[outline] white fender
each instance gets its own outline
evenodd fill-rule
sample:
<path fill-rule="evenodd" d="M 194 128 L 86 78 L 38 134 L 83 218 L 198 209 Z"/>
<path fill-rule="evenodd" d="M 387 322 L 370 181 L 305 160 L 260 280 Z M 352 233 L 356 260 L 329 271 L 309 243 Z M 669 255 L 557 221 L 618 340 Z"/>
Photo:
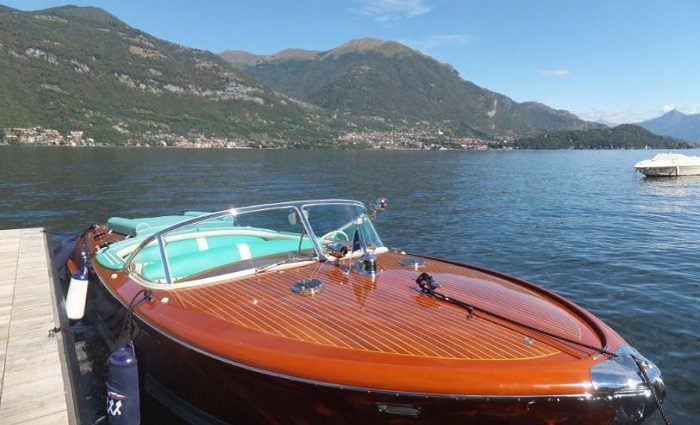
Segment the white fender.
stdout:
<path fill-rule="evenodd" d="M 68 318 L 72 320 L 78 320 L 83 318 L 85 309 L 88 285 L 88 272 L 87 267 L 83 267 L 82 270 L 78 270 L 72 275 L 69 286 L 65 304 Z"/>

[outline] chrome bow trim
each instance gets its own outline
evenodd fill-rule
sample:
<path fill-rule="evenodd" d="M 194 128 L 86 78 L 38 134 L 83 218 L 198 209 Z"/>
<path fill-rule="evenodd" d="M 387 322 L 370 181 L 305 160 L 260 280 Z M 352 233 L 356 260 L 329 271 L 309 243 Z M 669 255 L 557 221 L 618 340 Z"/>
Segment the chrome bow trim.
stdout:
<path fill-rule="evenodd" d="M 651 388 L 645 383 L 644 372 L 658 399 L 663 400 L 666 390 L 661 375 L 660 369 L 635 349 L 629 346 L 620 346 L 615 353 L 616 355 L 592 367 L 590 371 L 593 398 L 618 401 L 613 403 L 616 407 L 616 417 L 612 424 L 624 424 L 637 423 L 653 413 L 657 407 Z"/>

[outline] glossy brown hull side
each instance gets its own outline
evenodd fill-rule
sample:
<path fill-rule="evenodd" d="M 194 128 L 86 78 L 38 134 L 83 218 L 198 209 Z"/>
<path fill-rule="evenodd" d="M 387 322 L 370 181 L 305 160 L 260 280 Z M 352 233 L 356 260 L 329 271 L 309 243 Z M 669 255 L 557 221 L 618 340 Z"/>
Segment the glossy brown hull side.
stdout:
<path fill-rule="evenodd" d="M 545 339 L 540 343 L 536 335 L 478 314 L 467 320 L 462 309 L 454 306 L 443 307 L 414 289 L 416 272 L 399 267 L 396 253 L 384 253 L 380 259 L 383 269 L 376 281 L 354 272 L 345 277 L 338 267 L 320 263 L 287 271 L 188 289 L 153 287 L 154 301 L 136 308 L 138 317 L 177 340 L 232 361 L 302 380 L 329 382 L 350 387 L 411 393 L 488 395 L 493 396 L 579 396 L 590 392 L 588 385 L 590 366 L 605 359 L 592 357 L 593 352 Z M 602 347 L 607 341 L 613 351 L 621 341 L 617 335 L 584 311 L 551 293 L 519 280 L 471 266 L 432 260 L 425 269 L 447 284 L 440 289 L 452 297 L 451 288 L 460 288 L 449 283 L 456 276 L 470 276 L 470 288 L 481 292 L 481 302 L 490 302 L 496 309 L 509 308 L 508 315 L 537 315 L 562 330 L 561 321 L 546 312 L 567 310 L 570 318 L 576 318 L 583 342 Z M 444 349 L 469 355 L 461 359 L 435 355 L 400 355 L 385 349 L 378 353 L 361 346 L 346 348 L 324 345 L 313 341 L 322 332 L 331 337 L 359 337 L 366 341 L 369 336 L 391 338 L 398 349 L 423 348 Z M 490 342 L 493 337 L 506 338 L 507 352 L 530 350 L 523 336 L 533 336 L 533 347 L 548 345 L 560 352 L 554 355 L 513 361 L 479 357 L 465 351 L 477 347 L 493 355 L 498 347 Z M 107 270 L 95 262 L 93 268 L 113 298 L 125 305 L 145 287 L 122 271 Z M 317 298 L 290 296 L 289 283 L 310 276 L 323 279 L 328 286 Z M 267 322 L 267 329 L 251 329 L 232 319 L 240 315 Z M 502 303 L 485 292 L 493 285 L 514 289 Z M 90 232 L 86 236 L 89 253 L 106 240 Z M 291 332 L 290 324 L 305 331 L 291 339 L 275 334 L 282 330 Z M 523 297 L 531 299 L 529 311 L 516 312 L 514 307 L 525 305 L 512 301 Z M 109 238 L 119 239 L 119 235 L 109 234 Z"/>
<path fill-rule="evenodd" d="M 145 366 L 163 387 L 168 388 L 197 408 L 230 423 L 310 424 L 321 423 L 348 424 L 390 423 L 457 424 L 505 424 L 509 423 L 534 424 L 566 423 L 573 424 L 603 424 L 612 422 L 612 409 L 593 407 L 589 401 L 576 399 L 552 400 L 501 399 L 489 400 L 478 398 L 459 400 L 454 399 L 366 393 L 299 382 L 250 371 L 209 358 L 193 351 L 183 350 L 166 344 L 174 358 L 154 367 Z M 380 413 L 377 407 L 383 403 L 397 406 L 409 406 L 420 411 L 419 417 L 403 417 Z M 144 352 L 144 358 L 150 353 Z"/>
<path fill-rule="evenodd" d="M 614 420 L 615 410 L 606 400 L 596 400 L 579 397 L 460 397 L 400 394 L 354 389 L 281 377 L 266 372 L 247 368 L 196 350 L 136 319 L 133 337 L 136 348 L 141 376 L 141 386 L 168 407 L 191 423 L 274 424 L 479 424 L 609 424 Z M 93 277 L 90 292 L 89 309 L 116 339 L 126 314 L 125 306 L 113 298 L 100 281 Z M 419 412 L 418 416 L 403 416 L 379 412 L 381 405 L 404 408 L 409 407 Z"/>

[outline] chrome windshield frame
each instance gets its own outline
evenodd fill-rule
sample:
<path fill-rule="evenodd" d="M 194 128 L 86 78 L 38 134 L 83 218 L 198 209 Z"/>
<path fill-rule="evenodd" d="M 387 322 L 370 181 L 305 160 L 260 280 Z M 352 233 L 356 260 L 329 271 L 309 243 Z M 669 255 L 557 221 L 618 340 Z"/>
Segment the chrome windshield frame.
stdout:
<path fill-rule="evenodd" d="M 123 272 L 130 275 L 130 270 L 133 259 L 137 257 L 141 250 L 155 241 L 159 248 L 160 259 L 164 270 L 165 284 L 169 285 L 173 283 L 169 262 L 167 257 L 163 235 L 172 231 L 194 224 L 221 217 L 230 215 L 234 217 L 239 214 L 286 208 L 294 209 L 302 224 L 305 231 L 309 238 L 316 253 L 317 261 L 326 261 L 330 259 L 325 255 L 309 221 L 303 212 L 306 207 L 324 205 L 346 205 L 359 207 L 366 213 L 367 209 L 363 202 L 341 199 L 323 199 L 318 200 L 292 201 L 248 206 L 237 208 L 232 208 L 198 216 L 180 222 L 155 232 L 143 240 L 131 253 L 122 268 Z"/>

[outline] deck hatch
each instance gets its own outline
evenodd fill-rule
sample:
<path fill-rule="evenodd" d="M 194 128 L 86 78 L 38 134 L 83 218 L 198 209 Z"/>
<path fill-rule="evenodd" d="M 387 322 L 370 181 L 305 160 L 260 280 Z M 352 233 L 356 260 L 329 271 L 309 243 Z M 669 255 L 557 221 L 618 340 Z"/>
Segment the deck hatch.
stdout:
<path fill-rule="evenodd" d="M 422 267 L 426 266 L 426 262 L 425 260 L 421 258 L 411 257 L 406 257 L 399 260 L 399 264 L 403 266 L 408 266 L 413 267 L 417 269 L 420 267 Z"/>
<path fill-rule="evenodd" d="M 324 289 L 325 285 L 321 280 L 315 279 L 304 279 L 294 283 L 290 288 L 292 292 L 303 295 L 313 295 L 318 292 Z"/>

